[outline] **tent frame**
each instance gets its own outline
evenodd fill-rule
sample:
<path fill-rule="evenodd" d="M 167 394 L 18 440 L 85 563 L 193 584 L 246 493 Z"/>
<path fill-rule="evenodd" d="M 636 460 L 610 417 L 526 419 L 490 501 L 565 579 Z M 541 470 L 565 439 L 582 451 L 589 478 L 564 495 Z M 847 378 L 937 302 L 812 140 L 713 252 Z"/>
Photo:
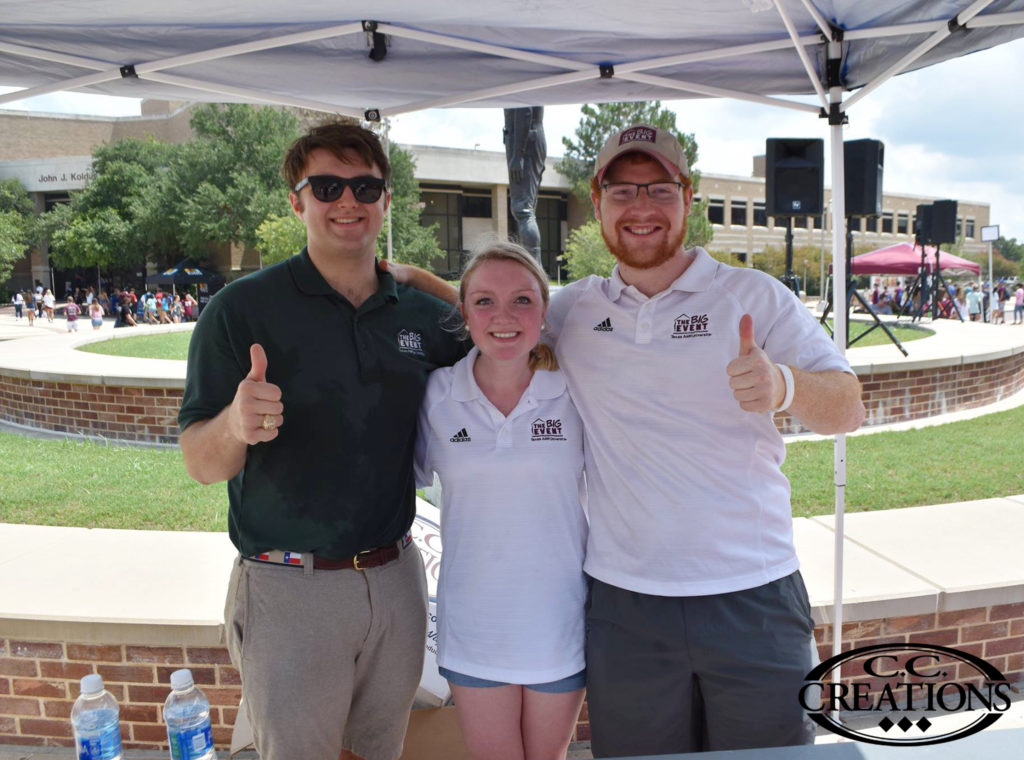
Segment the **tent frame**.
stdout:
<path fill-rule="evenodd" d="M 930 51 L 957 31 L 1024 24 L 1024 10 L 979 15 L 996 0 L 977 0 L 951 18 L 843 31 L 827 21 L 809 0 L 799 0 L 819 32 L 800 36 L 781 0 L 746 0 L 752 12 L 774 7 L 784 24 L 788 37 L 754 44 L 737 45 L 678 55 L 657 57 L 615 65 L 584 63 L 560 56 L 544 54 L 373 20 L 340 24 L 177 56 L 111 67 L 109 62 L 0 41 L 0 53 L 71 66 L 91 72 L 77 77 L 0 95 L 0 104 L 62 90 L 72 90 L 123 79 L 147 80 L 252 102 L 304 108 L 373 121 L 415 111 L 504 98 L 511 106 L 513 96 L 592 80 L 616 78 L 687 95 L 722 97 L 813 113 L 828 120 L 831 162 L 833 271 L 845 273 L 845 172 L 842 128 L 852 107 L 894 76 L 906 71 Z M 386 64 L 388 38 L 400 38 L 551 68 L 550 74 L 445 96 L 417 100 L 386 108 L 370 105 L 362 110 L 290 95 L 222 84 L 172 73 L 178 67 L 350 35 L 365 35 L 374 60 Z M 707 62 L 793 48 L 817 97 L 817 105 L 655 74 L 664 67 Z M 840 75 L 845 42 L 923 34 L 928 36 L 846 100 Z M 842 632 L 843 549 L 846 477 L 846 435 L 835 435 L 834 456 L 835 507 L 835 554 L 832 653 L 840 653 Z M 838 349 L 845 354 L 847 309 L 836 309 L 834 336 Z M 825 44 L 824 83 L 820 80 L 806 48 Z M 834 279 L 835 304 L 846 304 L 847 281 L 841 276 Z"/>

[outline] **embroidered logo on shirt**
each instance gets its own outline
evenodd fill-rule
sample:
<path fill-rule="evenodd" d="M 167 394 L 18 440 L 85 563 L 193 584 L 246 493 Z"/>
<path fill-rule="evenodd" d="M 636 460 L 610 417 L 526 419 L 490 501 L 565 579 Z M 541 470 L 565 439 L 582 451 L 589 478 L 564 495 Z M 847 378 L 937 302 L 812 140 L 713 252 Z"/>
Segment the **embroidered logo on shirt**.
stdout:
<path fill-rule="evenodd" d="M 425 354 L 422 347 L 422 336 L 419 332 L 403 329 L 399 331 L 397 338 L 398 340 L 398 347 L 400 352 L 423 357 Z"/>
<path fill-rule="evenodd" d="M 472 440 L 467 431 L 466 428 L 462 428 L 449 439 L 452 443 L 468 442 Z"/>
<path fill-rule="evenodd" d="M 593 328 L 594 331 L 605 331 L 609 332 L 613 331 L 613 329 L 610 318 L 605 319 Z"/>
<path fill-rule="evenodd" d="M 709 319 L 707 314 L 697 315 L 690 315 L 682 314 L 675 318 L 673 330 L 671 337 L 675 339 L 702 337 L 707 337 L 711 335 L 709 328 Z"/>
<path fill-rule="evenodd" d="M 531 423 L 532 432 L 531 441 L 548 440 L 557 440 L 562 441 L 566 440 L 562 433 L 562 421 L 559 419 L 545 419 L 537 418 Z"/>

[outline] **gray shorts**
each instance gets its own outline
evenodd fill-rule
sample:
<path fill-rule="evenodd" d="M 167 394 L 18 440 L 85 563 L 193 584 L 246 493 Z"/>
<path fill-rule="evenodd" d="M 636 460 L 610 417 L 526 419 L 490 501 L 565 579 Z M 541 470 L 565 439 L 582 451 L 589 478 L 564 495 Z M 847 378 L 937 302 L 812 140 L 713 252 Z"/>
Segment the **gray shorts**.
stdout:
<path fill-rule="evenodd" d="M 410 544 L 394 562 L 366 570 L 326 570 L 259 563 L 239 558 L 232 571 L 225 612 L 228 650 L 241 675 L 243 696 L 258 753 L 263 760 L 293 760 L 297 758 L 337 758 L 343 748 L 369 760 L 396 760 L 401 753 L 411 705 L 422 673 L 427 619 L 426 585 L 423 564 L 415 544 Z"/>
<path fill-rule="evenodd" d="M 593 756 L 598 757 L 645 755 L 812 744 L 814 729 L 797 699 L 806 674 L 813 666 L 813 626 L 806 591 L 799 572 L 760 587 L 727 594 L 691 597 L 661 597 L 629 591 L 592 579 L 587 604 L 587 688 Z"/>

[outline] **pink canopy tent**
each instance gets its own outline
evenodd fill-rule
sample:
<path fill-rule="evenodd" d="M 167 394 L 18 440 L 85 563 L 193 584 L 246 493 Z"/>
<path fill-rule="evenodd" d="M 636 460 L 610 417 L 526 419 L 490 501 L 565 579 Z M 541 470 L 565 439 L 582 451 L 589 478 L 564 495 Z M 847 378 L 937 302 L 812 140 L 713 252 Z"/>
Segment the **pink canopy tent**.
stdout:
<path fill-rule="evenodd" d="M 921 247 L 915 243 L 903 242 L 854 257 L 850 260 L 851 274 L 893 274 L 916 275 L 921 265 Z M 939 261 L 942 270 L 956 270 L 981 274 L 979 264 L 950 253 L 940 252 Z M 932 246 L 925 246 L 925 264 L 930 272 L 934 270 L 936 258 L 936 248 Z"/>

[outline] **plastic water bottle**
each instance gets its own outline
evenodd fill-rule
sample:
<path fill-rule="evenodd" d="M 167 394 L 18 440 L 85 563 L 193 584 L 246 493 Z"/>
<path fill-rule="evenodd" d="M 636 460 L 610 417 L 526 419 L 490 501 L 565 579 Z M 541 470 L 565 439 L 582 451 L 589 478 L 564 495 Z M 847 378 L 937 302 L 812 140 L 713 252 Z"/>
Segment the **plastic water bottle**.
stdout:
<path fill-rule="evenodd" d="M 172 691 L 165 701 L 164 710 L 164 717 L 167 727 L 172 760 L 216 760 L 211 729 L 209 701 L 200 689 L 195 686 L 190 669 L 180 669 L 172 673 L 170 678 Z"/>
<path fill-rule="evenodd" d="M 91 674 L 81 678 L 81 691 L 72 708 L 71 717 L 78 760 L 119 760 L 123 757 L 119 719 L 119 710 L 116 700 L 104 687 L 103 678 L 98 674 Z"/>

